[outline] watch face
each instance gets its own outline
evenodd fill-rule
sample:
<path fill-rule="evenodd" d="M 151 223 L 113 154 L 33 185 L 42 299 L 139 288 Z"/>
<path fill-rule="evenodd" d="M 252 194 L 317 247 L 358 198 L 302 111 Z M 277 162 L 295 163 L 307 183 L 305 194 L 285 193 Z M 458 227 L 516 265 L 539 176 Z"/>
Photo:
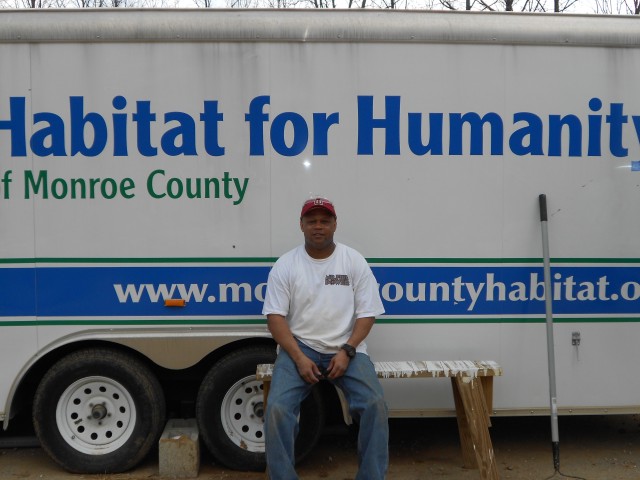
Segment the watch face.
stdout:
<path fill-rule="evenodd" d="M 353 347 L 347 344 L 346 344 L 341 347 L 347 353 L 348 357 L 352 358 L 354 357 L 356 353 L 356 349 Z"/>

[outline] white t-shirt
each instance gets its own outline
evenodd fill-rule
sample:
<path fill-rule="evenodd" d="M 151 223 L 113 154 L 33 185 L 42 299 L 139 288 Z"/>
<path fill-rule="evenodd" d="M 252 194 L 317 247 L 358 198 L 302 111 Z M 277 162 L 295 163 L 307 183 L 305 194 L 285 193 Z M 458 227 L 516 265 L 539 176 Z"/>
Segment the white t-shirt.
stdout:
<path fill-rule="evenodd" d="M 330 257 L 320 260 L 311 258 L 302 245 L 283 255 L 275 264 L 269 274 L 263 315 L 276 314 L 286 317 L 293 336 L 320 353 L 335 353 L 349 339 L 356 319 L 367 317 L 375 317 L 385 312 L 379 295 L 377 281 L 363 256 L 350 247 L 337 243 L 334 251 Z M 357 348 L 358 352 L 366 353 L 366 343 L 362 342 Z"/>

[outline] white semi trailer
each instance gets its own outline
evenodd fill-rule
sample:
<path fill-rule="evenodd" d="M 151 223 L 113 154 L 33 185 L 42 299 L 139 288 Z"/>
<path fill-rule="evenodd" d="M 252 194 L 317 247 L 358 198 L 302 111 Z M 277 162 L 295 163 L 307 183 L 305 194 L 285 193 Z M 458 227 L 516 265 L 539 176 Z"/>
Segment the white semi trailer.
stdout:
<path fill-rule="evenodd" d="M 297 224 L 301 203 L 315 193 L 331 198 L 338 207 L 338 239 L 366 255 L 377 277 L 386 310 L 368 339 L 373 360 L 495 360 L 503 366 L 505 375 L 495 382 L 494 415 L 549 414 L 549 396 L 539 194 L 548 198 L 558 406 L 560 414 L 639 413 L 640 262 L 640 19 L 634 17 L 365 11 L 120 10 L 0 11 L 0 419 L 6 428 L 22 407 L 30 410 L 41 443 L 57 462 L 71 471 L 100 472 L 129 469 L 154 447 L 167 416 L 196 415 L 204 441 L 218 461 L 233 468 L 262 468 L 264 448 L 260 384 L 254 379 L 255 365 L 274 359 L 274 346 L 260 312 L 269 268 L 277 257 L 303 240 Z M 391 415 L 410 417 L 453 414 L 453 401 L 447 383 L 385 382 Z M 325 386 L 306 402 L 300 441 L 300 455 L 312 447 L 327 411 L 333 411 L 334 393 Z"/>

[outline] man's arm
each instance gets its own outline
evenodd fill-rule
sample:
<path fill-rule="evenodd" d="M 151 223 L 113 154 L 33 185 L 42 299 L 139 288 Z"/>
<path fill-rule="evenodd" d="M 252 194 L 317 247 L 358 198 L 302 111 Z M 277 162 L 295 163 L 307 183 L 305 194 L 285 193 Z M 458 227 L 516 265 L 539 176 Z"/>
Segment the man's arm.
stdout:
<path fill-rule="evenodd" d="M 308 383 L 314 384 L 318 382 L 321 373 L 317 365 L 302 352 L 292 334 L 284 316 L 276 314 L 267 314 L 268 328 L 275 341 L 283 348 L 296 364 L 300 376 Z"/>
<path fill-rule="evenodd" d="M 354 347 L 356 347 L 363 342 L 370 332 L 375 322 L 375 317 L 364 317 L 356 320 L 351 335 L 346 343 Z M 333 357 L 327 369 L 329 373 L 328 378 L 333 379 L 337 378 L 343 375 L 347 369 L 350 361 L 350 359 L 347 354 L 343 349 L 340 349 L 338 353 Z"/>
<path fill-rule="evenodd" d="M 364 317 L 356 320 L 352 333 L 347 343 L 352 346 L 356 347 L 366 339 L 372 328 L 375 322 L 375 317 Z"/>

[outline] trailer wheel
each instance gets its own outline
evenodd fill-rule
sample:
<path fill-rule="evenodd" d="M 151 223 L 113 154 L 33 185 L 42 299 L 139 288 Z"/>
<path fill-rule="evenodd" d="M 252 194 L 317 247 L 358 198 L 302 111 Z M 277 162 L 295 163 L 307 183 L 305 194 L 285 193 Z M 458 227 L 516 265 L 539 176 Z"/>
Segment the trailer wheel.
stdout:
<path fill-rule="evenodd" d="M 165 403 L 162 388 L 152 372 L 142 362 L 130 355 L 106 349 L 90 349 L 78 351 L 65 357 L 51 367 L 38 386 L 34 399 L 33 412 L 34 428 L 43 448 L 57 463 L 70 472 L 79 473 L 116 473 L 131 469 L 142 460 L 157 443 L 165 421 Z"/>
<path fill-rule="evenodd" d="M 205 377 L 201 385 L 197 401 L 196 414 L 200 431 L 205 444 L 217 462 L 231 469 L 239 470 L 264 471 L 266 466 L 265 455 L 263 390 L 261 381 L 256 380 L 256 366 L 261 363 L 274 363 L 276 355 L 272 347 L 261 346 L 241 349 L 228 355 L 215 364 Z M 324 425 L 324 409 L 319 389 L 314 389 L 301 407 L 300 429 L 296 444 L 296 460 L 300 460 L 310 452 L 317 442 Z"/>

